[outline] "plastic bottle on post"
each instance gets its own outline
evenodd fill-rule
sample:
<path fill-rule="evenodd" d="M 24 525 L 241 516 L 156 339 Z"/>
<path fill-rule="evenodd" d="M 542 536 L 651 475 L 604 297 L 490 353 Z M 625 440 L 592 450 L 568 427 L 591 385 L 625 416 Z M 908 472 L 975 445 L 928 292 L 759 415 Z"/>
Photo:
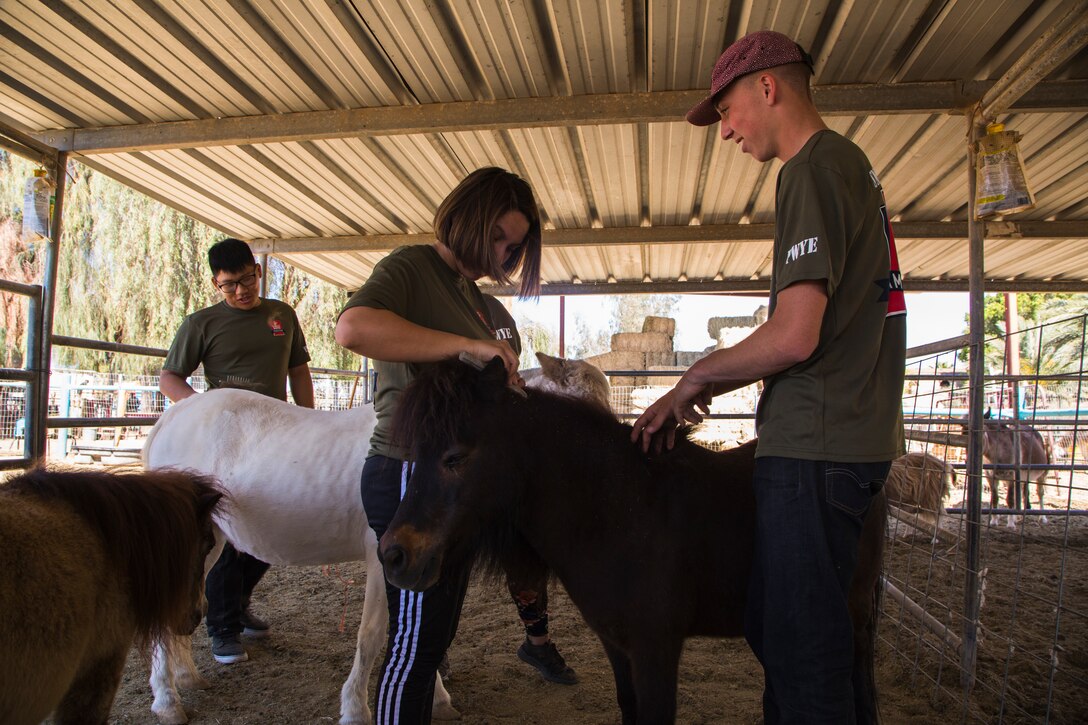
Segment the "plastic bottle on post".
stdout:
<path fill-rule="evenodd" d="M 34 169 L 34 174 L 26 183 L 23 208 L 23 237 L 28 240 L 32 240 L 40 236 L 48 239 L 52 212 L 55 201 L 55 186 L 48 177 L 46 169 Z"/>
<path fill-rule="evenodd" d="M 981 219 L 995 218 L 1029 209 L 1035 206 L 1035 199 L 1027 181 L 1023 160 L 1018 147 L 1019 133 L 1008 131 L 1002 123 L 992 123 L 987 126 L 987 134 L 979 141 L 976 159 L 977 188 L 976 201 L 976 218 Z"/>

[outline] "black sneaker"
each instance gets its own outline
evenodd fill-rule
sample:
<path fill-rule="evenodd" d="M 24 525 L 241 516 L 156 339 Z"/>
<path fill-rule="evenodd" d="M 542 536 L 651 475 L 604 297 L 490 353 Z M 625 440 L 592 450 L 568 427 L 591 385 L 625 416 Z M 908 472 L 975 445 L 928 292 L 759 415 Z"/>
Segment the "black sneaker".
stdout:
<path fill-rule="evenodd" d="M 268 623 L 256 616 L 248 608 L 242 611 L 240 622 L 244 629 L 242 634 L 251 638 L 262 638 L 270 635 L 270 626 Z"/>
<path fill-rule="evenodd" d="M 536 668 L 546 680 L 560 684 L 572 685 L 578 682 L 577 675 L 566 663 L 554 644 L 550 641 L 542 645 L 534 645 L 527 638 L 517 651 L 518 658 Z"/>
<path fill-rule="evenodd" d="M 231 664 L 241 662 L 248 660 L 248 656 L 241 642 L 238 634 L 228 634 L 221 636 L 212 636 L 212 654 L 215 660 L 222 664 Z"/>

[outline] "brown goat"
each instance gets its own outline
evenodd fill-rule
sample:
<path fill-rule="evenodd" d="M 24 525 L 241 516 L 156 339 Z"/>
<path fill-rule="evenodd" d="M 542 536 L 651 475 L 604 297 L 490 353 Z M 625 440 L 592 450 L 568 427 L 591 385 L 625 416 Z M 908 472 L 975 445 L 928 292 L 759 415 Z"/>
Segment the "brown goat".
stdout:
<path fill-rule="evenodd" d="M 955 483 L 956 475 L 954 469 L 942 459 L 926 453 L 910 452 L 892 462 L 885 487 L 885 491 L 889 502 L 912 511 L 917 511 L 921 518 L 936 527 L 943 508 L 943 500 L 949 494 L 950 486 Z"/>

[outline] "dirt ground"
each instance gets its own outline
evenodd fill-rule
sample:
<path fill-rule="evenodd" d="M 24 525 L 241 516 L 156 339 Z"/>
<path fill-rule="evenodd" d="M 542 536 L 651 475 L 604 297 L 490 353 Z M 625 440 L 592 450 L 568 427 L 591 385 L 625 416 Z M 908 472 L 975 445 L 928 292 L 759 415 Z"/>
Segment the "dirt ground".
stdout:
<path fill-rule="evenodd" d="M 1085 624 L 1088 534 L 1084 519 L 1069 519 L 1071 525 L 1052 521 L 1034 537 L 1046 540 L 1037 548 L 1015 534 L 996 531 L 985 540 L 986 557 L 993 563 L 1030 559 L 1019 582 L 1006 585 L 992 574 L 982 620 L 995 632 L 982 642 L 980 685 L 968 699 L 971 709 L 965 716 L 954 665 L 930 662 L 932 635 L 918 634 L 915 622 L 886 601 L 887 614 L 882 620 L 877 675 L 884 721 L 895 725 L 958 722 L 1045 722 L 1088 723 L 1088 628 Z M 339 689 L 350 670 L 366 572 L 359 562 L 328 573 L 319 568 L 272 568 L 255 595 L 255 610 L 273 624 L 274 634 L 265 640 L 248 641 L 249 662 L 223 666 L 213 662 L 202 627 L 193 638 L 197 664 L 212 683 L 212 689 L 181 693 L 192 723 L 233 725 L 327 723 L 339 720 Z M 612 675 L 601 646 L 557 584 L 552 596 L 553 637 L 582 680 L 576 687 L 549 684 L 514 656 L 522 636 L 513 607 L 501 586 L 475 581 L 467 598 L 459 633 L 449 655 L 453 672 L 448 687 L 465 724 L 619 723 Z M 681 664 L 678 723 L 760 723 L 761 670 L 742 640 L 690 640 Z M 1001 603 L 1001 589 L 1031 592 L 1058 580 L 1065 582 L 1064 603 L 1074 611 L 1060 619 L 1058 640 L 1062 643 L 1058 675 L 1050 685 L 1049 670 L 1033 659 L 1026 668 L 1008 656 L 1001 631 L 1009 602 Z M 890 549 L 886 568 L 907 588 L 917 592 L 917 578 L 925 576 L 929 598 L 962 607 L 961 575 L 940 575 L 930 563 L 928 576 L 917 563 L 954 558 L 955 548 L 940 547 L 936 557 L 926 536 L 924 542 L 911 548 L 898 540 Z M 152 723 L 147 663 L 135 654 L 130 659 L 110 723 Z M 1034 617 L 1029 598 L 1021 598 L 1013 636 L 1029 650 L 1027 632 L 1037 620 L 1042 649 L 1055 638 L 1055 614 L 1047 604 Z M 1039 576 L 1039 587 L 1024 577 Z M 1001 711 L 1002 692 L 1010 705 Z"/>

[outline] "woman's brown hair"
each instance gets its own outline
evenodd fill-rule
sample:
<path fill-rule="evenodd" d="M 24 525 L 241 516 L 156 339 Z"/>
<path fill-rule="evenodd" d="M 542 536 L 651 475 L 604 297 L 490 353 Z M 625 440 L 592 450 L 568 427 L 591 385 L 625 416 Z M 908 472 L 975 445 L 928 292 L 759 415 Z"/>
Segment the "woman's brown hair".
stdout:
<path fill-rule="evenodd" d="M 511 284 L 513 274 L 520 269 L 519 297 L 523 298 L 539 296 L 540 284 L 541 230 L 538 209 L 533 192 L 528 183 L 515 174 L 497 167 L 485 167 L 470 173 L 446 196 L 435 213 L 434 230 L 437 240 L 446 246 L 466 268 L 481 271 L 499 284 Z M 508 212 L 517 210 L 529 221 L 529 230 L 523 243 L 505 259 L 494 259 L 493 232 L 499 219 Z"/>

